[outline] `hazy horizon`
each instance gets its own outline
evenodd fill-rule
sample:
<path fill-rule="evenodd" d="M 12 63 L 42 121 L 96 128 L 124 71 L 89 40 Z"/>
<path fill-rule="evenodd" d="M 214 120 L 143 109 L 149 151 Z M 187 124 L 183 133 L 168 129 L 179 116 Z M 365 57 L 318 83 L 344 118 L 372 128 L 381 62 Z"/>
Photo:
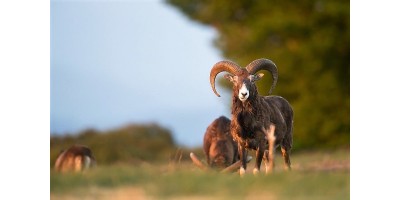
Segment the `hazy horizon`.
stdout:
<path fill-rule="evenodd" d="M 197 146 L 202 145 L 203 134 L 207 126 L 216 118 L 222 115 L 230 117 L 227 103 L 230 96 L 228 92 L 218 88 L 223 97 L 218 98 L 212 91 L 209 81 L 209 72 L 213 64 L 223 59 L 212 43 L 218 33 L 212 28 L 195 23 L 186 18 L 174 8 L 161 1 L 131 1 L 113 2 L 103 1 L 99 2 L 89 1 L 53 1 L 51 2 L 50 51 L 50 84 L 51 88 L 50 129 L 51 134 L 77 133 L 87 129 L 95 129 L 101 131 L 113 129 L 133 123 L 155 123 L 170 130 L 178 144 L 188 146 Z"/>

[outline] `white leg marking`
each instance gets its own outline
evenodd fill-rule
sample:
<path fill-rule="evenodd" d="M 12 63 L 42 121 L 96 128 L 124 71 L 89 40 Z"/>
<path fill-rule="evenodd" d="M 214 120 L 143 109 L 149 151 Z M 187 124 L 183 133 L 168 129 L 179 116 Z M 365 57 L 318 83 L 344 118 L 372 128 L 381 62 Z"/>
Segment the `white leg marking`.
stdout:
<path fill-rule="evenodd" d="M 265 129 L 264 128 L 264 133 L 266 132 L 266 136 L 268 141 L 269 145 L 268 155 L 267 155 L 269 159 L 268 163 L 266 166 L 266 172 L 267 174 L 273 171 L 274 162 L 274 158 L 275 140 L 276 140 L 275 133 L 275 125 L 271 124 L 269 127 L 268 131 L 265 131 Z"/>
<path fill-rule="evenodd" d="M 260 174 L 259 173 L 259 170 L 256 168 L 253 169 L 253 174 L 256 175 Z"/>
<path fill-rule="evenodd" d="M 266 173 L 267 175 L 270 171 L 268 165 L 268 163 L 266 163 L 265 165 L 266 171 Z"/>
<path fill-rule="evenodd" d="M 274 132 L 275 134 L 275 127 L 274 125 L 270 125 L 270 127 L 268 131 L 267 132 L 267 138 L 268 140 L 272 140 L 275 141 L 276 139 Z"/>
<path fill-rule="evenodd" d="M 243 177 L 245 174 L 245 169 L 242 167 L 241 166 L 239 172 L 241 177 Z"/>

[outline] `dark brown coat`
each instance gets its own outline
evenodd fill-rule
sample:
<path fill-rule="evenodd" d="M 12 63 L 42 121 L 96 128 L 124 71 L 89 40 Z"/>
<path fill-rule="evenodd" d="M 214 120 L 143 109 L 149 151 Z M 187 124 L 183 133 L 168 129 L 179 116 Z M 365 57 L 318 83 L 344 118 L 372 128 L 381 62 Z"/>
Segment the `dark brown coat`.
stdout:
<path fill-rule="evenodd" d="M 261 70 L 268 70 L 272 75 L 273 79 L 273 83 L 268 93 L 271 94 L 276 85 L 278 78 L 278 71 L 276 66 L 271 60 L 262 58 L 253 61 L 244 68 L 231 61 L 221 61 L 215 64 L 211 70 L 210 75 L 210 82 L 215 95 L 220 96 L 215 89 L 215 79 L 218 73 L 225 71 L 228 72 L 224 77 L 233 83 L 232 100 L 231 134 L 233 138 L 238 144 L 238 150 L 242 164 L 239 174 L 244 175 L 247 166 L 246 161 L 248 148 L 256 150 L 256 165 L 253 171 L 256 175 L 259 171 L 262 158 L 266 160 L 266 172 L 272 171 L 274 164 L 274 151 L 277 146 L 281 146 L 281 151 L 284 158 L 286 169 L 290 169 L 290 151 L 292 147 L 293 115 L 293 111 L 291 106 L 287 100 L 279 96 L 263 96 L 259 95 L 255 82 L 261 79 L 265 75 L 257 72 Z"/>
<path fill-rule="evenodd" d="M 74 145 L 69 148 L 65 150 L 61 151 L 55 163 L 55 170 L 59 172 L 63 172 L 74 171 L 76 172 L 85 170 L 96 165 L 96 161 L 92 153 L 91 149 L 85 146 L 81 145 Z"/>
<path fill-rule="evenodd" d="M 213 168 L 222 169 L 227 167 L 239 160 L 237 149 L 237 145 L 234 141 L 230 133 L 230 120 L 224 116 L 220 116 L 220 117 L 216 119 L 208 126 L 206 131 L 204 135 L 203 144 L 203 150 L 205 154 L 207 161 L 208 165 Z"/>

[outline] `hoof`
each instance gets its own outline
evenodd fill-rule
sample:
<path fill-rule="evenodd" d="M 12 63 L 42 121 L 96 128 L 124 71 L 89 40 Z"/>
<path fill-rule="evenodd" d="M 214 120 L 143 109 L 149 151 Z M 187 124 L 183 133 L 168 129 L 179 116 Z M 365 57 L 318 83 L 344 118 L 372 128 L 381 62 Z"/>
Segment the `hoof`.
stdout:
<path fill-rule="evenodd" d="M 241 177 L 244 177 L 245 173 L 245 169 L 242 167 L 241 166 L 239 172 Z"/>
<path fill-rule="evenodd" d="M 253 169 L 253 174 L 256 175 L 260 174 L 259 173 L 259 170 L 256 168 Z"/>

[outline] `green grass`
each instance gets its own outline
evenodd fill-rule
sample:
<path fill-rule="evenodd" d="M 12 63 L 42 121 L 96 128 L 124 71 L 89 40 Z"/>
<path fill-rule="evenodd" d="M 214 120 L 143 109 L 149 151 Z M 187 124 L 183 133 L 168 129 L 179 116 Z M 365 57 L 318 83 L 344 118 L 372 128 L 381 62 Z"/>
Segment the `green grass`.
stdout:
<path fill-rule="evenodd" d="M 51 171 L 50 186 L 51 195 L 58 197 L 69 196 L 79 198 L 83 196 L 90 197 L 94 195 L 101 195 L 102 190 L 112 191 L 121 188 L 138 188 L 144 191 L 146 197 L 154 199 L 174 199 L 178 197 L 203 197 L 209 199 L 242 199 L 246 198 L 265 199 L 350 199 L 350 186 L 349 151 L 340 151 L 331 152 L 303 152 L 292 156 L 293 171 L 288 172 L 282 171 L 282 159 L 277 153 L 276 160 L 275 173 L 266 175 L 261 172 L 258 177 L 250 173 L 254 164 L 252 160 L 248 167 L 249 173 L 241 179 L 237 173 L 223 174 L 215 172 L 202 172 L 190 163 L 186 162 L 174 165 L 166 164 L 156 165 L 146 164 L 139 166 L 125 165 L 99 166 L 92 170 L 81 173 L 59 174 Z"/>

